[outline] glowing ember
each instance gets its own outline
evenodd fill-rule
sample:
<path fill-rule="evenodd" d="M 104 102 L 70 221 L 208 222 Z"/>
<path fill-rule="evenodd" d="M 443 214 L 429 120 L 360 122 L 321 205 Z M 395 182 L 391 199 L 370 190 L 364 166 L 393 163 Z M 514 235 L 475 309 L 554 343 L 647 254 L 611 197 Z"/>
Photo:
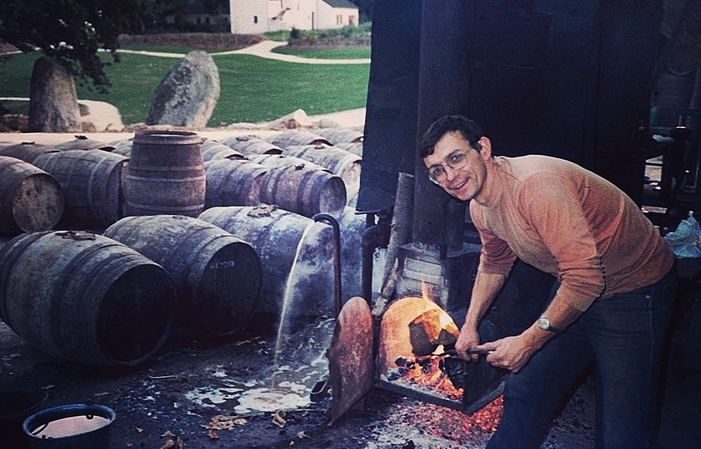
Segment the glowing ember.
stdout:
<path fill-rule="evenodd" d="M 455 388 L 448 377 L 439 367 L 440 357 L 435 356 L 426 358 L 409 359 L 400 357 L 395 361 L 397 368 L 388 370 L 387 375 L 387 380 L 410 384 L 412 389 L 419 389 L 429 393 L 444 397 L 447 399 L 460 401 L 462 397 L 462 388 Z"/>
<path fill-rule="evenodd" d="M 465 436 L 486 432 L 490 433 L 496 431 L 503 413 L 503 396 L 500 396 L 479 410 L 469 415 L 466 415 L 460 412 L 451 410 L 436 416 L 434 415 L 429 418 L 428 432 L 436 436 L 440 436 L 456 440 L 459 440 Z"/>

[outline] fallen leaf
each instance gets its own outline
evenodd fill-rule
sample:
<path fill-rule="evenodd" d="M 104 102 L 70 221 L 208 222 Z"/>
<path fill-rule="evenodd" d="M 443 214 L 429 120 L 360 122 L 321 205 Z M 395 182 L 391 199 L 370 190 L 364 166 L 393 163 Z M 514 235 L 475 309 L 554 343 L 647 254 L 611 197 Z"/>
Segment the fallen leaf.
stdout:
<path fill-rule="evenodd" d="M 142 433 L 143 432 L 143 428 L 137 427 L 136 426 L 136 430 L 138 433 Z"/>
<path fill-rule="evenodd" d="M 160 448 L 163 449 L 169 449 L 175 446 L 175 442 L 172 440 L 170 439 L 165 442 L 165 444 Z"/>
<path fill-rule="evenodd" d="M 281 410 L 276 412 L 273 416 L 272 422 L 279 427 L 282 428 L 285 426 L 286 422 L 285 418 L 284 420 L 285 412 Z"/>
<path fill-rule="evenodd" d="M 217 433 L 213 430 L 211 428 L 208 432 L 208 435 L 210 439 L 214 440 L 219 439 L 219 437 Z"/>
<path fill-rule="evenodd" d="M 165 433 L 160 436 L 163 437 L 175 437 L 175 436 L 172 432 L 168 431 L 165 432 Z"/>
<path fill-rule="evenodd" d="M 308 438 L 304 431 L 300 431 L 296 434 L 299 439 L 303 439 Z"/>
<path fill-rule="evenodd" d="M 238 425 L 243 425 L 247 424 L 247 420 L 237 416 L 221 415 L 217 415 L 212 418 L 210 423 L 200 425 L 204 428 L 211 430 L 230 430 Z"/>

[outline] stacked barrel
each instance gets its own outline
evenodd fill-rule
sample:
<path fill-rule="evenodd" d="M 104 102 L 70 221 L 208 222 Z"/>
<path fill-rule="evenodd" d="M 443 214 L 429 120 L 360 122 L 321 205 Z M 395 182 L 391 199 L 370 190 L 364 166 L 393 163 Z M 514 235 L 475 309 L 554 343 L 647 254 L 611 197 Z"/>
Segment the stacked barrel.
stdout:
<path fill-rule="evenodd" d="M 20 336 L 53 356 L 83 363 L 126 365 L 139 364 L 160 350 L 174 326 L 184 326 L 195 332 L 224 337 L 236 333 L 257 313 L 280 314 L 287 301 L 304 316 L 331 312 L 333 305 L 333 228 L 314 219 L 318 213 L 334 217 L 353 234 L 361 232 L 362 218 L 356 215 L 351 202 L 358 189 L 361 155 L 340 148 L 336 144 L 362 145 L 362 133 L 354 132 L 350 143 L 348 133 L 336 131 L 327 138 L 304 130 L 266 136 L 234 136 L 217 141 L 203 138 L 192 132 L 148 129 L 136 133 L 133 138 L 106 143 L 80 137 L 59 145 L 0 145 L 0 318 Z M 357 237 L 348 237 L 354 249 L 343 252 L 348 271 L 359 271 L 360 257 Z M 345 298 L 360 294 L 360 286 L 345 285 Z"/>

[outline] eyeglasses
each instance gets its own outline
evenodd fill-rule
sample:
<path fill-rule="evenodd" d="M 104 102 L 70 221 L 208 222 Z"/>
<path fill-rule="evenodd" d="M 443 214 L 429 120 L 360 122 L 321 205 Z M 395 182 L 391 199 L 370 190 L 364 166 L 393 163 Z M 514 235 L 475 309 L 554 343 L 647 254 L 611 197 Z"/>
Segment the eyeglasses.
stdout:
<path fill-rule="evenodd" d="M 444 164 L 436 165 L 433 166 L 428 169 L 428 175 L 430 180 L 436 184 L 441 184 L 446 180 L 447 176 L 445 166 L 452 168 L 450 169 L 458 170 L 464 168 L 467 164 L 467 154 L 470 150 L 463 151 L 457 150 L 446 157 Z"/>

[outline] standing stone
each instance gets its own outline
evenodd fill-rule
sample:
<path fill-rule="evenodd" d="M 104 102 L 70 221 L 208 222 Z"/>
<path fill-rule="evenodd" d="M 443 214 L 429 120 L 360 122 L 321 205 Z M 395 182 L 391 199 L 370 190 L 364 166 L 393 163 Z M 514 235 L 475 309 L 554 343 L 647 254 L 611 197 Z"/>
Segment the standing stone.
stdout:
<path fill-rule="evenodd" d="M 46 56 L 42 56 L 35 62 L 31 77 L 29 111 L 28 110 L 30 131 L 37 132 L 72 132 L 81 131 L 80 114 L 74 80 L 69 70 L 56 59 Z"/>
<path fill-rule="evenodd" d="M 211 56 L 204 51 L 193 51 L 175 65 L 158 86 L 154 95 L 146 122 L 149 125 L 167 125 L 189 127 L 205 127 L 212 114 L 218 100 L 220 92 L 220 83 L 218 70 Z"/>

